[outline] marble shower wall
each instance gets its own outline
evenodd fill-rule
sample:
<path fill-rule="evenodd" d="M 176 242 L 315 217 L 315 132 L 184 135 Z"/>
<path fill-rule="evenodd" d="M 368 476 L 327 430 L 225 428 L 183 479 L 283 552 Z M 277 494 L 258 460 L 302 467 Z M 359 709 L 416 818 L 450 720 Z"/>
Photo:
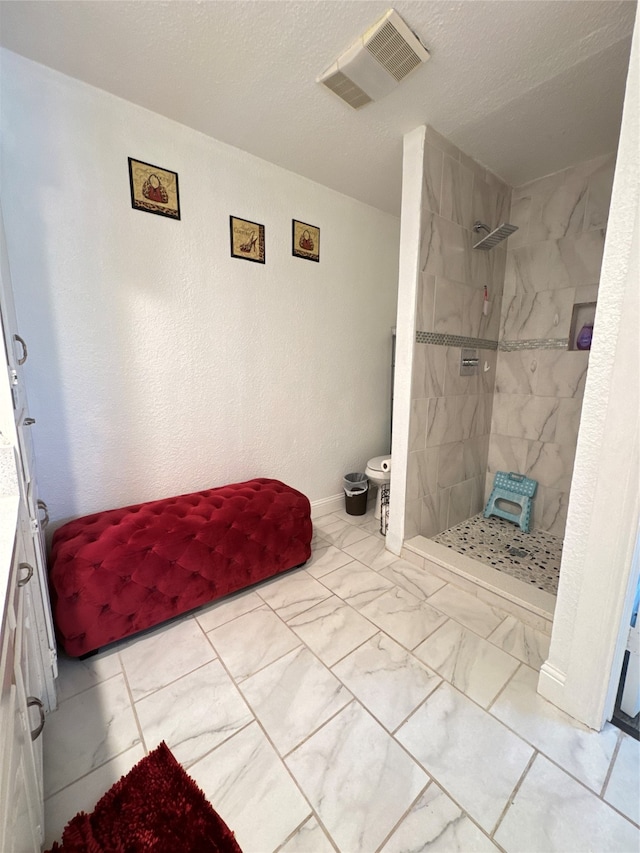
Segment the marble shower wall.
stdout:
<path fill-rule="evenodd" d="M 497 342 L 500 328 L 500 312 L 507 250 L 501 246 L 489 252 L 473 250 L 471 246 L 481 238 L 472 231 L 473 221 L 480 220 L 492 228 L 508 220 L 511 189 L 437 133 L 427 127 L 424 155 L 420 250 L 420 268 L 416 312 L 416 331 L 435 334 L 440 343 L 414 343 L 405 532 L 407 539 L 419 533 L 430 537 L 483 509 L 497 353 L 487 342 Z M 474 344 L 456 338 L 477 339 L 480 367 L 476 376 L 459 376 L 461 346 Z M 487 286 L 491 305 L 488 315 L 483 314 L 483 290 Z"/>
<path fill-rule="evenodd" d="M 509 220 L 520 228 L 508 241 L 498 360 L 485 496 L 490 490 L 496 470 L 518 471 L 539 480 L 539 487 L 534 506 L 533 526 L 563 537 L 589 353 L 567 349 L 574 304 L 596 302 L 615 161 L 615 155 L 601 157 L 514 189 Z M 526 342 L 526 349 L 512 349 Z"/>

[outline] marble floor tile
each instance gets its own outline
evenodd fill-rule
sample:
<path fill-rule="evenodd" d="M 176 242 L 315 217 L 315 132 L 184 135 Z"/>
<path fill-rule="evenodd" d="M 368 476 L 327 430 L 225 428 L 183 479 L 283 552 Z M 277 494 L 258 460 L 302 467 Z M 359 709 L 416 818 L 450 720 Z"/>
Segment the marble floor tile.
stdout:
<path fill-rule="evenodd" d="M 281 755 L 285 755 L 353 699 L 352 695 L 328 669 L 320 663 L 309 650 L 301 646 L 242 682 L 241 690 L 250 706 Z"/>
<path fill-rule="evenodd" d="M 301 568 L 260 584 L 257 589 L 258 595 L 285 621 L 303 612 L 319 602 L 329 597 L 330 591 Z"/>
<path fill-rule="evenodd" d="M 546 659 L 549 651 L 550 639 L 548 635 L 521 622 L 513 616 L 508 616 L 489 636 L 487 640 L 534 669 L 539 670 Z"/>
<path fill-rule="evenodd" d="M 360 527 L 374 537 L 382 541 L 386 541 L 386 535 L 382 534 L 380 529 L 381 521 L 373 516 L 373 511 L 368 511 L 367 514 L 368 520 L 364 523 L 359 524 Z"/>
<path fill-rule="evenodd" d="M 536 695 L 537 669 L 548 653 L 549 638 L 477 597 L 450 585 L 421 568 L 423 560 L 410 551 L 389 561 L 371 509 L 364 517 L 348 517 L 343 510 L 317 518 L 312 556 L 305 566 L 173 620 L 84 661 L 61 657 L 58 685 L 61 707 L 48 718 L 44 741 L 47 838 L 49 845 L 79 808 L 90 809 L 111 784 L 163 738 L 235 832 L 244 853 L 340 853 L 410 851 L 538 853 L 639 852 L 640 830 L 626 818 L 638 820 L 640 744 L 607 725 L 601 734 L 588 731 Z"/>
<path fill-rule="evenodd" d="M 366 513 L 362 515 L 351 515 L 346 512 L 346 509 L 342 509 L 334 513 L 334 516 L 338 519 L 363 528 L 368 528 L 371 523 L 376 521 L 374 518 L 374 513 L 375 501 L 369 500 Z M 379 528 L 379 519 L 377 522 Z M 369 497 L 371 493 L 371 487 Z"/>
<path fill-rule="evenodd" d="M 245 614 L 232 621 L 215 629 L 207 634 L 220 657 L 236 681 L 241 681 L 300 645 L 300 640 L 266 604 L 262 607 Z"/>
<path fill-rule="evenodd" d="M 245 591 L 226 597 L 215 603 L 195 612 L 194 616 L 204 631 L 208 632 L 246 613 L 263 606 L 264 602 L 254 590 Z"/>
<path fill-rule="evenodd" d="M 328 573 L 347 564 L 352 561 L 351 557 L 343 551 L 326 542 L 324 547 L 313 550 L 311 558 L 305 565 L 305 569 L 311 577 L 319 578 Z"/>
<path fill-rule="evenodd" d="M 389 589 L 394 587 L 392 582 L 364 564 L 354 560 L 345 566 L 323 576 L 321 580 L 324 585 L 336 595 L 353 606 L 358 607 L 367 604 Z"/>
<path fill-rule="evenodd" d="M 139 743 L 140 738 L 123 675 L 119 674 L 60 703 L 58 709 L 47 718 L 47 730 L 44 742 L 44 797 L 49 796 Z"/>
<path fill-rule="evenodd" d="M 397 556 L 386 550 L 386 540 L 382 537 L 378 537 L 368 534 L 367 537 L 344 547 L 344 551 L 349 554 L 355 559 L 373 569 L 378 571 L 386 567 L 397 560 Z"/>
<path fill-rule="evenodd" d="M 465 696 L 444 681 L 427 699 L 412 716 L 396 733 L 396 737 L 423 766 L 428 772 L 486 832 L 491 833 L 521 776 L 533 754 L 533 749 Z"/>
<path fill-rule="evenodd" d="M 329 840 L 315 817 L 311 817 L 289 838 L 285 844 L 278 848 L 278 853 L 335 853 L 335 849 Z"/>
<path fill-rule="evenodd" d="M 543 756 L 537 755 L 495 835 L 495 840 L 507 851 L 543 851 L 547 853 L 582 853 L 587 850 L 602 853 L 632 853 L 639 849 L 640 837 L 637 828 Z"/>
<path fill-rule="evenodd" d="M 370 853 L 377 848 L 428 782 L 427 775 L 390 736 L 357 702 L 353 702 L 289 755 L 286 763 L 340 851 Z"/>
<path fill-rule="evenodd" d="M 448 583 L 429 598 L 431 604 L 480 636 L 486 638 L 505 619 L 505 613 L 487 604 L 475 596 Z"/>
<path fill-rule="evenodd" d="M 520 662 L 490 643 L 452 620 L 444 624 L 413 651 L 415 655 L 456 688 L 486 709 L 518 668 Z"/>
<path fill-rule="evenodd" d="M 235 834 L 240 848 L 246 853 L 267 853 L 278 848 L 311 813 L 311 809 L 257 724 L 252 723 L 189 768 L 189 774 L 202 789 L 211 804 Z"/>
<path fill-rule="evenodd" d="M 288 623 L 298 636 L 327 666 L 331 666 L 378 631 L 375 626 L 355 610 L 335 596 L 333 596 L 293 619 Z"/>
<path fill-rule="evenodd" d="M 427 598 L 445 585 L 446 581 L 403 559 L 398 559 L 380 572 L 395 584 L 418 598 Z"/>
<path fill-rule="evenodd" d="M 412 649 L 446 621 L 446 617 L 432 607 L 425 601 L 416 597 L 402 589 L 395 587 L 360 609 L 360 612 L 397 641 L 408 649 Z"/>
<path fill-rule="evenodd" d="M 346 519 L 340 518 L 338 514 L 330 513 L 313 519 L 313 529 L 314 533 L 317 531 L 321 532 L 326 529 L 336 524 L 336 522 L 340 521 L 344 522 Z"/>
<path fill-rule="evenodd" d="M 134 701 L 139 699 L 164 686 L 215 658 L 216 654 L 195 619 L 189 617 L 144 633 L 128 641 L 120 648 L 120 656 Z"/>
<path fill-rule="evenodd" d="M 604 795 L 605 800 L 636 823 L 640 825 L 640 742 L 628 735 L 623 733 L 620 745 Z"/>
<path fill-rule="evenodd" d="M 353 525 L 348 522 L 337 519 L 336 521 L 322 528 L 321 533 L 323 538 L 335 546 L 342 549 L 347 546 L 366 538 L 370 535 L 367 531 L 358 526 Z"/>
<path fill-rule="evenodd" d="M 47 799 L 44 804 L 45 814 L 45 833 L 44 846 L 48 851 L 55 841 L 60 841 L 64 827 L 81 810 L 90 813 L 104 793 L 124 775 L 130 771 L 134 765 L 145 756 L 143 745 L 140 743 L 127 750 Z"/>
<path fill-rule="evenodd" d="M 333 667 L 333 671 L 369 711 L 391 732 L 398 727 L 406 718 L 439 684 L 441 679 L 418 661 L 406 650 L 384 634 L 378 633 Z"/>
<path fill-rule="evenodd" d="M 491 713 L 543 753 L 600 795 L 618 739 L 619 730 L 607 723 L 601 732 L 595 732 L 581 725 L 537 693 L 538 673 L 521 663 L 520 669 L 507 685 L 491 709 Z"/>
<path fill-rule="evenodd" d="M 177 760 L 186 768 L 253 720 L 252 714 L 219 660 L 214 660 L 137 702 L 135 707 L 147 750 L 151 751 L 164 739 Z"/>
<path fill-rule="evenodd" d="M 62 653 L 58 654 L 58 678 L 56 683 L 58 702 L 61 702 L 97 684 L 122 672 L 117 645 L 85 660 L 69 657 Z"/>
<path fill-rule="evenodd" d="M 492 842 L 445 792 L 432 782 L 382 848 L 381 853 L 448 853 L 495 853 L 498 849 Z"/>

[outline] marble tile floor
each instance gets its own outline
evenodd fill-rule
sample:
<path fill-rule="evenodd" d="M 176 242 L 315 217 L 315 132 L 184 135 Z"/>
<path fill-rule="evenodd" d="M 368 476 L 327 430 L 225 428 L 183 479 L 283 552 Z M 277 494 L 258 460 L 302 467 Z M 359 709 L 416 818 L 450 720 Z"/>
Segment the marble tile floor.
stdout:
<path fill-rule="evenodd" d="M 433 537 L 434 541 L 515 578 L 557 596 L 563 540 L 544 531 L 535 530 L 525 533 L 515 524 L 497 517 L 485 518 L 481 513 Z"/>
<path fill-rule="evenodd" d="M 47 719 L 44 741 L 46 845 L 60 837 L 64 825 L 80 808 L 89 811 L 107 788 L 163 739 L 236 834 L 243 853 L 363 853 L 413 851 L 506 851 L 510 853 L 637 852 L 640 848 L 639 784 L 640 744 L 608 723 L 600 734 L 587 730 L 536 694 L 537 672 L 548 651 L 549 637 L 387 552 L 372 516 L 352 517 L 340 512 L 314 519 L 313 555 L 307 565 L 109 648 L 87 661 L 60 659 L 59 709 Z"/>

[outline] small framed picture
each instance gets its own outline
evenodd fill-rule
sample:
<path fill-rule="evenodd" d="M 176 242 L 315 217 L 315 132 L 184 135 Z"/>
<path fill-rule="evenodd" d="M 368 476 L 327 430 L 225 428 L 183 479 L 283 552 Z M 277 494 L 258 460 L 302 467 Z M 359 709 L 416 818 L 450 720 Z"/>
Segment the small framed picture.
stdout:
<path fill-rule="evenodd" d="M 292 254 L 294 256 L 317 262 L 319 262 L 320 244 L 320 228 L 294 219 L 292 222 Z"/>
<path fill-rule="evenodd" d="M 263 225 L 230 215 L 230 227 L 231 257 L 240 258 L 259 263 L 265 264 L 265 229 Z"/>
<path fill-rule="evenodd" d="M 128 157 L 132 208 L 180 220 L 178 174 L 154 165 Z"/>

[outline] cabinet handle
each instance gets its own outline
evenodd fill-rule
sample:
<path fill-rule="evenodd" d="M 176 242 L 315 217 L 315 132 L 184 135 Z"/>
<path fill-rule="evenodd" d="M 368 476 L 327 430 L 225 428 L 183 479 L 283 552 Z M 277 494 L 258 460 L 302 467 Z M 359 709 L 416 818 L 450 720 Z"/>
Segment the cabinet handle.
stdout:
<path fill-rule="evenodd" d="M 28 351 L 26 343 L 22 337 L 18 334 L 14 334 L 14 340 L 18 342 L 21 346 L 23 350 L 23 354 L 21 358 L 18 358 L 17 363 L 22 366 L 26 361 L 28 356 Z"/>
<path fill-rule="evenodd" d="M 42 500 L 37 500 L 37 506 L 38 510 L 44 512 L 44 517 L 41 521 L 42 528 L 43 530 L 48 526 L 49 522 L 49 517 L 47 504 Z"/>
<path fill-rule="evenodd" d="M 24 570 L 28 571 L 26 575 L 18 580 L 17 585 L 19 587 L 23 587 L 29 582 L 33 575 L 34 571 L 33 567 L 29 564 L 24 562 L 19 564 L 18 571 Z"/>
<path fill-rule="evenodd" d="M 45 723 L 44 703 L 38 698 L 30 696 L 31 697 L 27 697 L 26 703 L 28 708 L 35 706 L 39 708 L 40 720 L 38 727 L 35 730 L 31 731 L 31 740 L 34 741 L 39 737 L 43 730 Z"/>
<path fill-rule="evenodd" d="M 35 419 L 31 417 L 25 417 L 23 420 L 23 425 L 26 426 L 30 426 L 36 423 Z"/>

